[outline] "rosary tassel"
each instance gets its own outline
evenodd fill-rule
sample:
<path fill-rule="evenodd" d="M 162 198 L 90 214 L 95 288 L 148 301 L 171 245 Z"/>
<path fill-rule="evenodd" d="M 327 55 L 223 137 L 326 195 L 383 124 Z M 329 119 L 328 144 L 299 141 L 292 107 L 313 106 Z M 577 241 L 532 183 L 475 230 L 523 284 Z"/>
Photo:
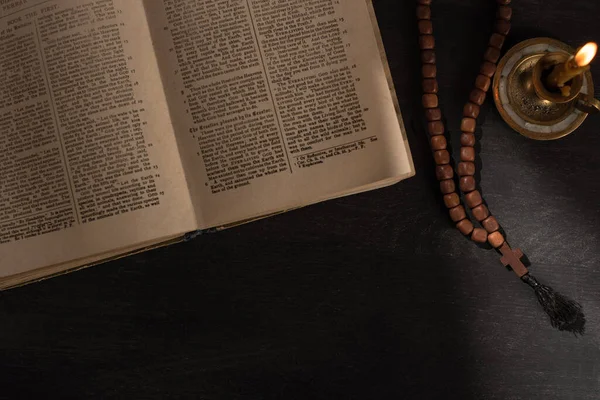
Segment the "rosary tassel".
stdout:
<path fill-rule="evenodd" d="M 561 331 L 566 331 L 581 335 L 584 333 L 586 320 L 581 305 L 557 292 L 550 287 L 542 284 L 537 281 L 535 277 L 528 273 L 521 277 L 522 281 L 530 286 L 534 290 L 539 302 L 544 310 L 550 318 L 551 325 Z"/>
<path fill-rule="evenodd" d="M 502 254 L 501 262 L 505 267 L 509 267 L 523 282 L 528 284 L 534 290 L 539 302 L 544 310 L 550 318 L 551 325 L 561 331 L 566 331 L 581 335 L 584 333 L 586 320 L 581 305 L 555 291 L 550 287 L 539 283 L 535 277 L 531 275 L 526 267 L 521 260 L 524 255 L 520 249 L 513 250 L 505 241 L 497 250 Z"/>

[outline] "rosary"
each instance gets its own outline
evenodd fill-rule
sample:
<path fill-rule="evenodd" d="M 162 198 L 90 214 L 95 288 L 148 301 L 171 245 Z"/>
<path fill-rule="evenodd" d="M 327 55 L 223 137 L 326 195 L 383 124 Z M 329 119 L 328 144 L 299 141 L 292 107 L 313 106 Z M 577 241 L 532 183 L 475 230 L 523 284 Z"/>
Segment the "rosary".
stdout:
<path fill-rule="evenodd" d="M 585 318 L 580 304 L 556 292 L 551 288 L 538 282 L 530 273 L 521 260 L 524 255 L 520 249 L 512 249 L 500 231 L 500 226 L 496 218 L 492 216 L 477 186 L 475 178 L 475 137 L 476 121 L 495 72 L 501 49 L 511 26 L 512 9 L 510 5 L 511 0 L 498 0 L 497 19 L 474 86 L 464 107 L 461 125 L 461 136 L 460 161 L 455 168 L 458 179 L 458 187 L 471 214 L 482 227 L 475 227 L 464 206 L 457 190 L 457 184 L 445 135 L 445 127 L 438 101 L 438 89 L 435 47 L 431 17 L 431 0 L 418 0 L 417 13 L 422 66 L 422 102 L 432 149 L 436 167 L 436 176 L 439 181 L 444 203 L 449 210 L 450 217 L 459 231 L 476 243 L 488 243 L 502 255 L 501 262 L 534 290 L 538 300 L 549 317 L 552 326 L 560 330 L 580 334 L 584 333 Z"/>

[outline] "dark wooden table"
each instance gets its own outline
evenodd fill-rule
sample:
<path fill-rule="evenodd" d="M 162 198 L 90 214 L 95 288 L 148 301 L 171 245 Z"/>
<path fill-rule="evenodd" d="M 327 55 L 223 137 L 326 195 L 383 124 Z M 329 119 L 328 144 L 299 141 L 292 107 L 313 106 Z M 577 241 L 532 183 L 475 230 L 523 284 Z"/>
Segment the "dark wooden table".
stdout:
<path fill-rule="evenodd" d="M 600 398 L 600 278 L 598 264 L 600 253 L 600 116 L 589 118 L 579 131 L 561 140 L 545 143 L 528 140 L 508 129 L 489 100 L 482 113 L 481 142 L 482 188 L 493 212 L 500 217 L 511 241 L 520 245 L 532 261 L 536 276 L 583 303 L 588 318 L 587 333 L 582 339 L 552 329 L 531 292 L 500 265 L 496 253 L 476 247 L 453 229 L 439 197 L 426 137 L 421 121 L 418 53 L 413 1 L 378 0 L 374 1 L 404 115 L 418 176 L 390 188 L 328 202 L 185 243 L 129 258 L 53 280 L 0 294 L 0 398 L 19 392 L 21 398 L 158 398 L 185 397 L 205 399 L 540 399 L 582 400 Z M 457 131 L 462 105 L 472 85 L 493 18 L 495 0 L 437 0 L 434 5 L 442 102 L 451 129 Z M 508 46 L 535 36 L 552 36 L 576 46 L 593 39 L 600 40 L 600 2 L 592 0 L 515 0 L 513 28 Z M 592 69 L 600 83 L 600 61 Z"/>

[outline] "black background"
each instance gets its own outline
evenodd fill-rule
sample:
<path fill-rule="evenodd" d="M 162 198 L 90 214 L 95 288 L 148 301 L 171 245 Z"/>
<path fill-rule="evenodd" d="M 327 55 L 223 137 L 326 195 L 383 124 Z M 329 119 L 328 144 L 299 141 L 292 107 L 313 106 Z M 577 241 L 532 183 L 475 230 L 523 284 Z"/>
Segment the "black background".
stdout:
<path fill-rule="evenodd" d="M 480 119 L 481 186 L 488 203 L 508 233 L 510 242 L 521 247 L 532 262 L 535 276 L 583 303 L 588 318 L 587 333 L 582 339 L 552 329 L 529 288 L 502 267 L 495 252 L 477 247 L 454 230 L 440 199 L 420 110 L 419 67 L 414 1 L 375 0 L 375 6 L 400 101 L 418 176 L 389 188 L 324 203 L 251 224 L 0 294 L 0 397 L 43 398 L 150 398 L 188 397 L 210 399 L 600 399 L 600 328 L 599 273 L 600 116 L 590 117 L 578 131 L 563 139 L 547 143 L 529 140 L 508 129 L 489 98 Z M 442 106 L 455 137 L 462 106 L 472 86 L 493 20 L 494 0 L 437 0 L 433 5 Z M 509 47 L 524 39 L 543 35 L 558 38 L 575 47 L 589 40 L 600 40 L 600 2 L 592 0 L 516 0 Z M 592 70 L 600 83 L 600 61 Z"/>

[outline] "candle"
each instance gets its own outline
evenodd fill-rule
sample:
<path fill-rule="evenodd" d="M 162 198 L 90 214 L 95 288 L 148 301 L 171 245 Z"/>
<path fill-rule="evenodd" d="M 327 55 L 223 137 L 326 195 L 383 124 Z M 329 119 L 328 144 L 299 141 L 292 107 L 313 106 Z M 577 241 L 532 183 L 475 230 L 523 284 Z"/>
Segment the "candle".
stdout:
<path fill-rule="evenodd" d="M 587 71 L 590 67 L 589 65 L 594 58 L 598 47 L 596 43 L 590 42 L 579 49 L 575 55 L 569 58 L 566 62 L 556 65 L 553 70 L 549 75 L 547 79 L 547 83 L 550 88 L 559 88 L 564 96 L 569 96 L 570 91 L 570 87 L 564 85 L 575 77 Z"/>

